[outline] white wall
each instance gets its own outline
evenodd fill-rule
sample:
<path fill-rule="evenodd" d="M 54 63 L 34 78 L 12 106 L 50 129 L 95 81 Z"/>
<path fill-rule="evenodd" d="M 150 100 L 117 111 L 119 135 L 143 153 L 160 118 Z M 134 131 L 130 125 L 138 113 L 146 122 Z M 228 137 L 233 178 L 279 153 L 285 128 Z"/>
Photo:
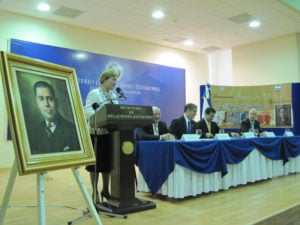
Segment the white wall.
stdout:
<path fill-rule="evenodd" d="M 210 79 L 209 83 L 211 84 L 218 85 L 228 85 L 228 86 L 233 84 L 232 79 L 232 52 L 231 48 L 226 50 L 222 50 L 209 54 L 209 73 Z"/>
<path fill-rule="evenodd" d="M 184 68 L 186 72 L 186 102 L 193 102 L 199 106 L 199 86 L 209 80 L 208 75 L 208 56 L 186 52 L 149 43 L 121 37 L 113 35 L 63 24 L 60 24 L 25 16 L 0 11 L 0 25 L 1 29 L 0 36 L 0 50 L 7 51 L 8 41 L 11 38 L 62 47 L 92 52 L 102 54 L 125 58 L 175 67 Z M 0 131 L 0 167 L 11 167 L 14 157 L 12 142 L 6 140 L 7 116 L 5 107 L 0 107 L 0 122 L 1 126 Z M 4 103 L 4 98 L 2 85 L 0 85 L 0 101 Z M 169 100 L 174 102 L 174 99 Z"/>
<path fill-rule="evenodd" d="M 300 62 L 298 54 L 299 54 L 298 45 L 298 38 L 297 34 L 292 34 L 286 36 L 242 46 L 233 49 L 232 53 L 233 59 L 233 83 L 239 85 L 263 85 L 281 83 L 300 82 L 299 66 Z"/>

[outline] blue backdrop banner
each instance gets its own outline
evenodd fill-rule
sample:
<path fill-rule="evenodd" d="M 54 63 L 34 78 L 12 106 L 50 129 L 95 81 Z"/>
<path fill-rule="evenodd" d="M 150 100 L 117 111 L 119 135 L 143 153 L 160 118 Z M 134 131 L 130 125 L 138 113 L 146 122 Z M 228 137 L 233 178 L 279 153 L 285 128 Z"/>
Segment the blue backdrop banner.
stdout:
<path fill-rule="evenodd" d="M 104 55 L 77 50 L 58 47 L 19 40 L 11 39 L 10 51 L 17 54 L 50 62 L 74 68 L 76 72 L 83 103 L 84 105 L 87 94 L 90 90 L 99 87 L 98 77 L 105 68 L 117 66 L 121 69 L 122 73 L 116 87 L 120 87 L 126 95 L 127 99 L 120 102 L 122 104 L 144 105 L 157 106 L 161 108 L 162 114 L 162 119 L 169 125 L 172 119 L 182 115 L 185 103 L 185 70 L 183 69 L 166 66 L 121 58 Z"/>

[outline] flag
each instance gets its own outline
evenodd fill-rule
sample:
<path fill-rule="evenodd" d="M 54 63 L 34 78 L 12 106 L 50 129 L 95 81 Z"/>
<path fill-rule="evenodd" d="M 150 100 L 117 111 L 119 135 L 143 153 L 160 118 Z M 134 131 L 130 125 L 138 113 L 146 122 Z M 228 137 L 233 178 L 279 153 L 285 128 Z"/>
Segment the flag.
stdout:
<path fill-rule="evenodd" d="M 203 119 L 205 116 L 205 111 L 209 106 L 210 108 L 211 103 L 210 98 L 210 85 L 208 84 L 205 85 L 205 90 L 202 96 L 203 99 L 202 112 L 201 118 Z"/>

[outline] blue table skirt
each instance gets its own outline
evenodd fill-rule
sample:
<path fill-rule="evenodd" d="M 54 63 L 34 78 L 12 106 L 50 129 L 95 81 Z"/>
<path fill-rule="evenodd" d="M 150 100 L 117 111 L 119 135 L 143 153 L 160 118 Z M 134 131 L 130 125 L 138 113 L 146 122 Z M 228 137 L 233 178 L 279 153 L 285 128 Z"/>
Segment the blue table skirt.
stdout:
<path fill-rule="evenodd" d="M 156 193 L 174 169 L 175 163 L 195 172 L 204 173 L 221 172 L 222 176 L 227 175 L 227 164 L 238 164 L 246 158 L 253 149 L 257 149 L 266 157 L 273 160 L 282 160 L 284 165 L 291 157 L 297 157 L 300 153 L 300 136 L 295 136 L 293 137 L 266 137 L 243 139 L 245 138 L 238 138 L 227 140 L 207 140 L 183 142 L 181 141 L 139 141 L 136 143 L 134 153 L 137 164 L 152 194 Z"/>

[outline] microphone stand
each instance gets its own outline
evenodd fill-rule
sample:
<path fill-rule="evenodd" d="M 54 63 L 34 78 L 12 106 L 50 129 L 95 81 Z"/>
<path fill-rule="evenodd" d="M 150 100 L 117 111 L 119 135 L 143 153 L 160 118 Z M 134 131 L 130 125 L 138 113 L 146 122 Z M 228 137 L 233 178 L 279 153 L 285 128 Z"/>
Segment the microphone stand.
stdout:
<path fill-rule="evenodd" d="M 122 218 L 127 219 L 127 215 L 124 215 L 112 213 L 105 211 L 102 210 L 97 204 L 97 179 L 96 177 L 98 177 L 98 181 L 99 179 L 99 174 L 97 171 L 97 159 L 96 161 L 96 165 L 95 163 L 94 167 L 93 188 L 93 201 L 95 208 L 99 214 L 103 214 L 112 217 L 118 217 Z M 100 106 L 100 104 L 98 103 L 93 103 L 92 105 L 88 106 L 93 108 L 95 112 L 94 113 L 94 129 L 94 151 L 96 158 L 97 156 L 97 147 L 98 143 L 97 126 L 96 124 L 97 120 L 97 110 Z M 88 211 L 83 211 L 83 215 L 79 217 L 72 221 L 70 221 L 69 220 L 68 225 L 71 225 L 78 221 L 82 220 L 85 217 L 90 217 L 90 213 L 88 209 L 86 210 Z"/>

